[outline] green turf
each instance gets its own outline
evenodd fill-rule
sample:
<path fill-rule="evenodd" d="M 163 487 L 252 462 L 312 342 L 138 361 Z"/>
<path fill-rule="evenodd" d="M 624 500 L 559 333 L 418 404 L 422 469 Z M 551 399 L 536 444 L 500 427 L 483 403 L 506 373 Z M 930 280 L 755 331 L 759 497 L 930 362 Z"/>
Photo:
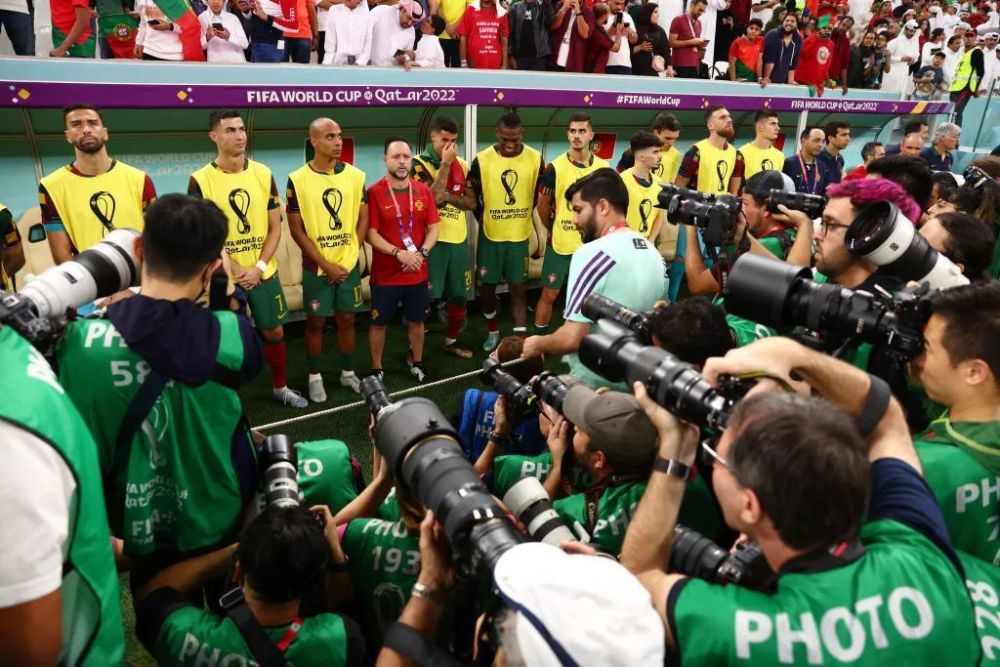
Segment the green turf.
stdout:
<path fill-rule="evenodd" d="M 324 340 L 323 373 L 328 401 L 299 410 L 277 404 L 273 399 L 267 368 L 242 393 L 247 413 L 254 427 L 264 424 L 321 411 L 360 400 L 360 396 L 339 385 L 339 353 L 334 332 L 329 330 Z M 269 430 L 265 434 L 283 433 L 296 441 L 335 438 L 345 441 L 364 466 L 366 474 L 370 471 L 371 449 L 367 436 L 369 414 L 363 406 Z M 432 382 L 480 369 L 487 354 L 480 348 L 486 337 L 485 319 L 478 313 L 470 311 L 467 327 L 459 339 L 474 351 L 473 359 L 461 359 L 443 351 L 444 325 L 435 320 L 428 323 L 424 357 Z M 389 326 L 383 360 L 386 387 L 391 392 L 412 387 L 416 384 L 404 363 L 408 347 L 405 326 L 399 321 Z M 307 395 L 306 386 L 307 376 L 302 321 L 285 326 L 289 386 Z M 480 385 L 475 377 L 420 391 L 419 395 L 433 400 L 448 417 L 457 414 L 463 393 L 468 387 Z M 361 378 L 371 369 L 368 347 L 368 314 L 362 312 L 357 319 L 358 350 L 355 356 L 356 371 Z M 501 307 L 501 336 L 511 335 L 510 305 L 505 299 Z M 549 331 L 561 324 L 561 308 L 556 307 Z M 550 359 L 546 366 L 553 370 L 564 371 L 566 367 L 556 359 Z M 537 298 L 536 292 L 527 297 L 532 306 Z M 529 332 L 532 317 L 529 312 Z"/>

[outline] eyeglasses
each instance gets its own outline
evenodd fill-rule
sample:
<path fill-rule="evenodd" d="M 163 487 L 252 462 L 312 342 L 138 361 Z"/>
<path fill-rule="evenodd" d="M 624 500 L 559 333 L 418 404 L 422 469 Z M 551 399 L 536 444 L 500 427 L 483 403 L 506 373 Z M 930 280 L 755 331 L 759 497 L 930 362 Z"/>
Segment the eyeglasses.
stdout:
<path fill-rule="evenodd" d="M 819 224 L 819 228 L 821 232 L 825 233 L 832 229 L 836 229 L 841 228 L 846 229 L 851 226 L 848 224 L 834 223 L 825 221 L 821 219 Z"/>
<path fill-rule="evenodd" d="M 708 465 L 713 465 L 718 464 L 732 472 L 732 468 L 727 460 L 720 455 L 714 448 L 718 443 L 718 437 L 703 440 L 700 444 L 703 461 Z"/>

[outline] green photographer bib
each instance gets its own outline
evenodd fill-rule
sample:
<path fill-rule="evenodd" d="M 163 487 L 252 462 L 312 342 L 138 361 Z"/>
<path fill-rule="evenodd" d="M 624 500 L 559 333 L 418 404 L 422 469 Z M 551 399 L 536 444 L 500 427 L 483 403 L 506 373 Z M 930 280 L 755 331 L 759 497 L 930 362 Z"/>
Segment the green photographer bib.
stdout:
<path fill-rule="evenodd" d="M 101 667 L 122 664 L 124 641 L 120 611 L 120 587 L 112 553 L 95 444 L 82 419 L 68 399 L 45 358 L 8 326 L 0 330 L 0 359 L 5 393 L 0 405 L 0 419 L 21 428 L 47 443 L 62 457 L 74 477 L 76 488 L 69 513 L 70 523 L 65 545 L 60 597 L 62 624 L 62 646 L 60 664 Z"/>
<path fill-rule="evenodd" d="M 1000 427 L 996 423 L 950 422 L 945 416 L 932 422 L 925 432 L 915 437 L 915 447 L 924 469 L 924 476 L 941 509 L 955 548 L 966 552 L 995 565 L 1000 565 L 1000 475 L 993 473 L 973 457 L 964 446 L 963 439 L 984 447 L 1000 445 Z"/>
<path fill-rule="evenodd" d="M 73 322 L 58 347 L 60 380 L 95 437 L 103 476 L 113 475 L 111 496 L 106 500 L 112 533 L 124 539 L 126 555 L 142 555 L 164 550 L 187 551 L 213 545 L 236 536 L 244 504 L 233 462 L 234 455 L 253 460 L 254 453 L 238 392 L 212 381 L 195 388 L 169 381 L 133 440 L 131 452 L 122 470 L 111 471 L 118 432 L 129 405 L 151 371 L 149 363 L 128 348 L 109 320 L 100 319 Z M 238 373 L 243 361 L 243 344 L 235 314 L 216 311 L 221 330 L 217 364 Z M 247 451 L 235 452 L 236 447 L 247 447 Z"/>
<path fill-rule="evenodd" d="M 344 441 L 333 439 L 310 441 L 296 443 L 298 463 L 298 485 L 309 506 L 318 504 L 327 505 L 334 515 L 357 497 L 349 449 Z"/>
<path fill-rule="evenodd" d="M 684 665 L 899 665 L 976 665 L 980 646 L 974 630 L 973 610 L 963 581 L 950 560 L 922 534 L 890 519 L 865 524 L 860 534 L 867 553 L 849 564 L 819 572 L 791 572 L 781 575 L 773 595 L 732 585 L 722 586 L 695 579 L 685 581 L 671 612 L 676 643 Z"/>
<path fill-rule="evenodd" d="M 994 565 L 989 564 L 962 552 L 957 552 L 966 574 L 966 588 L 973 605 L 982 656 L 980 665 L 995 667 L 1000 666 L 1000 570 Z"/>

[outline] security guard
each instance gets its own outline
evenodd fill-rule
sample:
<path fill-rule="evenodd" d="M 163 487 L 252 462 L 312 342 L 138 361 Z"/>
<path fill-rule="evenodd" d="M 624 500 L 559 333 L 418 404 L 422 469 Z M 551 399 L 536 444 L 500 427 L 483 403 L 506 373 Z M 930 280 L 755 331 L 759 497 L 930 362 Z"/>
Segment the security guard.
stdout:
<path fill-rule="evenodd" d="M 953 82 L 949 88 L 950 99 L 955 105 L 953 122 L 961 128 L 962 124 L 964 109 L 972 97 L 979 97 L 981 93 L 980 86 L 985 74 L 985 58 L 983 50 L 977 43 L 979 34 L 974 30 L 967 30 L 964 36 L 964 47 L 965 51 L 958 64 Z"/>

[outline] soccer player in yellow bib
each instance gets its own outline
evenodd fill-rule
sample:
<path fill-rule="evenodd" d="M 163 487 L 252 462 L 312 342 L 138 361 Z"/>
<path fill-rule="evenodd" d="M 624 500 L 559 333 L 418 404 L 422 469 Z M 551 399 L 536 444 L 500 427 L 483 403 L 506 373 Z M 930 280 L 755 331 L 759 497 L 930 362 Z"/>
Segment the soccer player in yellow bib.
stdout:
<path fill-rule="evenodd" d="M 570 117 L 567 135 L 570 146 L 569 151 L 555 158 L 548 166 L 540 179 L 537 206 L 540 217 L 549 232 L 548 245 L 546 249 L 541 273 L 542 283 L 542 292 L 535 310 L 535 334 L 546 335 L 553 308 L 568 274 L 572 255 L 583 242 L 578 229 L 574 223 L 574 214 L 565 195 L 570 186 L 581 178 L 601 168 L 608 167 L 607 162 L 591 153 L 591 144 L 594 134 L 591 117 L 585 113 L 575 113 Z"/>
<path fill-rule="evenodd" d="M 264 340 L 264 355 L 270 370 L 275 401 L 296 408 L 306 408 L 309 401 L 286 385 L 286 346 L 283 336 L 283 323 L 287 320 L 288 309 L 278 275 L 275 256 L 281 233 L 280 200 L 275 181 L 269 168 L 246 157 L 248 134 L 241 115 L 235 109 L 219 109 L 211 113 L 209 120 L 209 136 L 218 149 L 217 159 L 191 174 L 187 193 L 213 201 L 226 215 L 230 227 L 224 249 L 233 278 L 246 292 L 253 319 Z"/>
<path fill-rule="evenodd" d="M 500 328 L 497 316 L 498 304 L 496 293 L 497 285 L 506 280 L 511 296 L 515 336 L 525 337 L 527 321 L 526 279 L 529 256 L 529 240 L 532 230 L 532 213 L 536 204 L 539 177 L 545 167 L 539 151 L 523 144 L 524 130 L 521 118 L 514 107 L 508 107 L 498 121 L 495 130 L 496 143 L 478 153 L 470 168 L 467 184 L 466 199 L 473 209 L 481 211 L 481 216 L 477 252 L 477 273 L 481 283 L 480 294 L 482 312 L 486 320 L 488 334 L 482 350 L 492 352 L 500 342 Z"/>
<path fill-rule="evenodd" d="M 64 108 L 65 138 L 74 147 L 75 159 L 71 164 L 59 168 L 43 178 L 39 185 L 39 198 L 44 226 L 54 261 L 58 264 L 66 261 L 100 241 L 115 228 L 133 228 L 142 231 L 144 210 L 157 197 L 152 181 L 146 173 L 110 157 L 106 146 L 109 134 L 100 111 L 85 103 Z"/>
<path fill-rule="evenodd" d="M 689 187 L 708 194 L 737 194 L 739 184 L 732 181 L 738 152 L 730 142 L 735 133 L 731 113 L 723 105 L 711 105 L 706 109 L 704 117 L 709 137 L 695 144 L 685 153 L 674 185 L 687 188 Z M 675 259 L 670 268 L 669 288 L 671 301 L 676 301 L 684 281 L 684 256 L 688 245 L 697 246 L 697 230 L 689 226 L 679 235 Z"/>
<path fill-rule="evenodd" d="M 286 206 L 291 236 L 303 253 L 303 298 L 306 312 L 305 343 L 308 372 L 308 392 L 310 400 L 319 403 L 327 399 L 321 373 L 324 326 L 328 317 L 335 314 L 341 365 L 340 385 L 360 394 L 360 381 L 354 370 L 354 353 L 356 345 L 355 315 L 363 306 L 359 265 L 360 240 L 367 235 L 368 219 L 364 172 L 340 160 L 343 146 L 343 133 L 339 124 L 329 118 L 317 118 L 309 126 L 309 140 L 315 151 L 315 158 L 288 176 Z"/>
<path fill-rule="evenodd" d="M 24 265 L 25 261 L 23 249 L 18 231 L 10 209 L 0 202 L 0 289 L 7 291 L 14 291 L 15 287 L 13 278 L 17 271 Z"/>
<path fill-rule="evenodd" d="M 681 128 L 680 123 L 674 115 L 664 111 L 657 114 L 652 123 L 651 131 L 661 142 L 661 160 L 659 166 L 651 171 L 656 181 L 664 183 L 673 183 L 679 169 L 682 155 L 675 145 L 679 137 Z M 630 146 L 622 154 L 615 169 L 620 173 L 635 165 L 635 159 L 633 151 Z"/>
<path fill-rule="evenodd" d="M 474 353 L 457 339 L 466 317 L 467 294 L 472 288 L 472 271 L 466 210 L 473 208 L 465 199 L 468 165 L 457 154 L 458 125 L 454 118 L 439 116 L 432 123 L 430 135 L 431 143 L 423 152 L 413 158 L 411 175 L 429 187 L 434 197 L 440 218 L 438 225 L 439 237 L 428 257 L 429 283 L 430 298 L 435 301 L 446 299 L 447 318 L 444 345 L 445 352 L 468 360 Z"/>
<path fill-rule="evenodd" d="M 757 173 L 764 171 L 781 171 L 784 163 L 784 156 L 782 152 L 773 146 L 780 133 L 780 125 L 778 113 L 770 110 L 761 110 L 755 113 L 754 122 L 755 138 L 737 150 L 736 172 L 734 176 L 737 192 L 744 183 Z"/>
<path fill-rule="evenodd" d="M 659 193 L 661 189 L 660 184 L 654 175 L 661 165 L 661 143 L 654 133 L 640 130 L 631 137 L 630 146 L 635 162 L 634 166 L 624 171 L 620 175 L 628 191 L 629 199 L 626 220 L 631 228 L 648 239 L 654 240 L 658 237 L 666 214 L 662 209 L 656 208 Z"/>

